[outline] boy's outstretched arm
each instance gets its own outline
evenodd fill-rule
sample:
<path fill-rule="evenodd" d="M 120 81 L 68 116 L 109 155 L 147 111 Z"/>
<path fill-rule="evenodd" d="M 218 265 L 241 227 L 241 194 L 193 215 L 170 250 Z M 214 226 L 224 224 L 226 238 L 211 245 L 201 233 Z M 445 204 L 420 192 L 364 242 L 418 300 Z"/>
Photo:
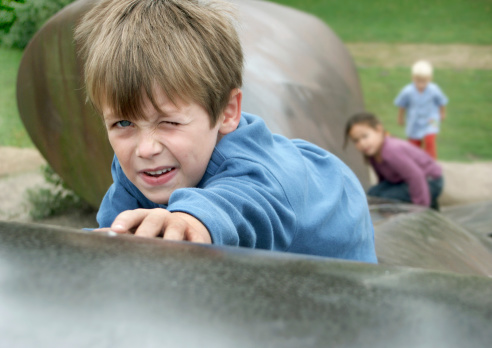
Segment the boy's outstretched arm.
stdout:
<path fill-rule="evenodd" d="M 401 107 L 399 107 L 398 114 L 398 124 L 401 126 L 405 125 L 404 124 L 405 108 Z"/>
<path fill-rule="evenodd" d="M 441 105 L 443 106 L 440 106 L 440 117 L 441 121 L 445 119 L 446 117 L 446 109 L 445 105 Z"/>
<path fill-rule="evenodd" d="M 188 214 L 180 212 L 170 212 L 165 209 L 159 208 L 153 209 L 143 209 L 127 210 L 118 215 L 111 226 L 110 230 L 117 233 L 132 233 L 137 236 L 146 237 L 161 237 L 166 240 L 173 240 L 180 241 L 184 240 L 192 242 L 211 244 L 211 237 L 206 227 L 196 218 Z"/>

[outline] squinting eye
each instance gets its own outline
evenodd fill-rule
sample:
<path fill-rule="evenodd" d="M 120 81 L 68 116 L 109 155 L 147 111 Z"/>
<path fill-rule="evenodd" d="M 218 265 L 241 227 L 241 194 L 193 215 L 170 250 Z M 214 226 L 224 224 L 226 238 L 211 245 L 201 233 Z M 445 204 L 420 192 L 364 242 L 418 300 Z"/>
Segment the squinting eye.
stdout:
<path fill-rule="evenodd" d="M 132 122 L 125 120 L 123 120 L 118 122 L 117 121 L 116 126 L 123 128 L 124 128 L 128 127 L 132 125 Z"/>
<path fill-rule="evenodd" d="M 176 122 L 164 121 L 163 123 L 167 125 L 176 126 L 180 125 L 180 124 Z"/>

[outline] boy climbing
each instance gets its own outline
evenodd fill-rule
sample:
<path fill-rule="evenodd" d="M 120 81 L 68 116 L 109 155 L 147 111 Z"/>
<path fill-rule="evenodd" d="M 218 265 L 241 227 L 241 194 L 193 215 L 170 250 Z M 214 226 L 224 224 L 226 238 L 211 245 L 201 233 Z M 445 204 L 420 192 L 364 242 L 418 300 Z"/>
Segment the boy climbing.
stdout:
<path fill-rule="evenodd" d="M 229 3 L 212 0 L 101 0 L 84 16 L 75 33 L 85 65 L 84 74 L 86 89 L 90 101 L 102 116 L 115 155 L 112 166 L 113 183 L 102 201 L 97 218 L 101 228 L 119 233 L 132 233 L 138 236 L 266 249 L 373 262 L 377 262 L 374 246 L 374 233 L 364 191 L 352 171 L 340 160 L 325 150 L 303 140 L 293 140 L 271 133 L 262 119 L 241 111 L 243 54 Z"/>

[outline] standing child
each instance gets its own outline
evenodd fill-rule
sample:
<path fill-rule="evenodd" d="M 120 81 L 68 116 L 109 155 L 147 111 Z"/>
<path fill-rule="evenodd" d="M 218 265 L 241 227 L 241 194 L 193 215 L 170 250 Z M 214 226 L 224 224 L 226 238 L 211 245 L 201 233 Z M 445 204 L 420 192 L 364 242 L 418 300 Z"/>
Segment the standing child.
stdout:
<path fill-rule="evenodd" d="M 84 70 L 85 84 L 90 101 L 101 114 L 115 155 L 112 166 L 113 183 L 103 199 L 97 217 L 100 228 L 120 233 L 132 233 L 138 236 L 256 248 L 348 259 L 375 263 L 374 232 L 364 192 L 354 173 L 340 160 L 325 150 L 305 141 L 293 140 L 271 133 L 262 118 L 241 111 L 243 53 L 228 3 L 214 0 L 101 0 L 85 15 L 75 33 L 85 63 Z"/>
<path fill-rule="evenodd" d="M 444 120 L 446 116 L 445 111 L 445 106 L 449 101 L 437 84 L 431 82 L 433 73 L 432 67 L 430 63 L 421 59 L 412 66 L 412 78 L 413 82 L 404 87 L 394 101 L 395 105 L 399 107 L 398 119 L 399 125 L 404 125 L 405 121 L 404 118 L 406 112 L 406 134 L 410 142 L 418 147 L 422 147 L 422 141 L 425 150 L 432 158 L 437 159 L 436 136 L 439 131 L 439 127 L 440 121 Z"/>
<path fill-rule="evenodd" d="M 358 149 L 367 159 L 374 169 L 379 179 L 379 183 L 369 189 L 368 195 L 378 197 L 398 200 L 425 206 L 438 210 L 438 204 L 437 199 L 443 188 L 442 169 L 427 153 L 405 141 L 387 135 L 381 123 L 372 113 L 360 113 L 353 116 L 347 123 L 345 133 L 345 143 L 350 138 Z"/>

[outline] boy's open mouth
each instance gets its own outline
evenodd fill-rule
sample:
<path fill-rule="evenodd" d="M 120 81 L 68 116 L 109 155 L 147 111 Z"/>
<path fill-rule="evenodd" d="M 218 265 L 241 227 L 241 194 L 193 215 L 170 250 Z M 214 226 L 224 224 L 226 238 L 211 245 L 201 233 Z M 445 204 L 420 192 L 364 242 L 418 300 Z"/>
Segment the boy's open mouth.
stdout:
<path fill-rule="evenodd" d="M 142 170 L 139 174 L 142 180 L 148 185 L 153 186 L 157 186 L 164 185 L 171 181 L 176 175 L 178 171 L 178 167 L 161 167 L 159 168 Z"/>
<path fill-rule="evenodd" d="M 153 171 L 144 171 L 144 174 L 153 177 L 159 177 L 170 172 L 176 168 L 167 168 L 165 169 Z"/>

